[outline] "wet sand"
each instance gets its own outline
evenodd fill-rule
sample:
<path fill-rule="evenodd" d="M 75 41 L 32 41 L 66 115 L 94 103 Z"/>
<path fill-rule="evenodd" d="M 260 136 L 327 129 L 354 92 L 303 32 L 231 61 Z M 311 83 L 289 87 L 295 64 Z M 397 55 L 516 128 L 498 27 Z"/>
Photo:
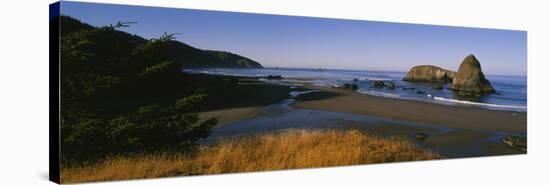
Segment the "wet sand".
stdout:
<path fill-rule="evenodd" d="M 199 114 L 200 119 L 216 118 L 218 119 L 218 123 L 216 127 L 224 126 L 225 124 L 241 120 L 253 118 L 261 114 L 263 107 L 259 106 L 252 106 L 248 107 L 244 107 L 225 109 L 216 110 L 201 112 Z"/>
<path fill-rule="evenodd" d="M 321 91 L 300 96 L 297 102 L 291 106 L 300 109 L 307 109 L 375 116 L 398 120 L 402 120 L 425 123 L 431 125 L 454 129 L 444 133 L 435 133 L 422 127 L 397 125 L 381 125 L 373 126 L 363 129 L 370 133 L 409 138 L 414 141 L 416 139 L 412 135 L 419 132 L 431 134 L 425 141 L 415 141 L 419 146 L 423 146 L 452 158 L 457 157 L 468 157 L 515 154 L 524 153 L 508 147 L 501 142 L 503 135 L 527 133 L 527 113 L 523 112 L 502 111 L 468 107 L 452 106 L 408 100 L 393 99 L 362 94 L 349 90 L 338 89 L 327 87 L 312 86 L 311 84 L 305 84 L 306 88 L 322 90 Z"/>
<path fill-rule="evenodd" d="M 300 86 L 292 88 L 288 87 L 288 91 L 305 91 L 315 89 L 319 91 L 293 97 L 289 95 L 284 96 L 279 92 L 277 96 L 278 102 L 272 104 L 264 103 L 252 106 L 233 106 L 231 102 L 245 101 L 266 98 L 266 93 L 251 93 L 245 98 L 233 99 L 229 101 L 220 102 L 225 108 L 203 111 L 199 115 L 203 118 L 217 117 L 221 122 L 212 132 L 210 139 L 266 132 L 280 131 L 285 129 L 304 128 L 317 129 L 328 128 L 359 129 L 371 134 L 391 137 L 395 136 L 409 139 L 419 146 L 433 150 L 448 158 L 516 154 L 524 153 L 505 146 L 500 140 L 504 135 L 526 133 L 526 113 L 505 111 L 490 110 L 478 108 L 442 105 L 431 103 L 387 98 L 361 94 L 354 91 L 325 87 L 313 86 L 307 83 L 295 82 Z M 279 88 L 281 86 L 254 80 L 250 80 L 246 83 L 235 84 L 232 88 L 237 88 L 248 85 L 261 86 L 266 90 Z M 422 141 L 416 139 L 415 133 L 425 133 L 430 136 Z"/>
<path fill-rule="evenodd" d="M 204 101 L 199 103 L 195 109 L 201 119 L 218 118 L 218 127 L 229 123 L 241 120 L 253 118 L 259 115 L 264 107 L 279 102 L 288 98 L 289 92 L 293 90 L 288 86 L 284 86 L 276 84 L 262 82 L 256 78 L 248 77 L 220 76 L 212 75 L 193 75 L 197 81 L 204 81 L 201 87 L 206 89 L 207 95 Z"/>
<path fill-rule="evenodd" d="M 505 132 L 524 133 L 527 131 L 527 114 L 524 112 L 518 112 L 491 110 L 479 108 L 441 105 L 432 103 L 407 100 L 394 99 L 362 94 L 349 90 L 338 89 L 327 87 L 319 87 L 306 84 L 307 88 L 322 90 L 320 92 L 302 95 L 298 98 L 298 102 L 293 105 L 295 108 L 320 110 L 377 116 L 393 119 L 413 121 L 434 124 L 453 128 L 477 130 Z"/>

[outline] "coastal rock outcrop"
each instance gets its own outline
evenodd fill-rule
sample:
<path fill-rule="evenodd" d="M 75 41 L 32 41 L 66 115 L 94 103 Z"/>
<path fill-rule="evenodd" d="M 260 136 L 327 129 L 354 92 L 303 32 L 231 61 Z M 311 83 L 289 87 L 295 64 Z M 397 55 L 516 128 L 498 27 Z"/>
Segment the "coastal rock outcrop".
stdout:
<path fill-rule="evenodd" d="M 485 77 L 483 73 L 479 62 L 474 55 L 470 54 L 463 61 L 460 66 L 458 71 L 455 76 L 451 86 L 450 85 L 450 89 L 457 91 L 459 95 L 468 96 L 479 95 L 479 94 L 496 92 L 495 91 L 491 84 Z"/>
<path fill-rule="evenodd" d="M 409 70 L 405 77 L 404 76 L 403 81 L 415 82 L 446 83 L 452 82 L 455 77 L 455 72 L 449 70 L 443 69 L 439 67 L 431 65 L 422 65 L 420 66 L 415 66 Z"/>
<path fill-rule="evenodd" d="M 356 91 L 354 90 L 358 90 L 358 85 L 354 83 L 353 84 L 347 83 L 343 84 L 340 88 L 345 89 L 350 89 Z"/>
<path fill-rule="evenodd" d="M 378 80 L 376 81 L 374 81 L 373 86 L 375 88 L 383 88 L 385 85 L 384 81 Z"/>
<path fill-rule="evenodd" d="M 280 80 L 284 78 L 280 75 L 268 75 L 266 78 L 269 80 Z"/>
<path fill-rule="evenodd" d="M 393 90 L 394 88 L 395 90 L 396 84 L 393 82 L 389 82 L 385 84 L 386 88 L 387 86 L 388 88 Z"/>

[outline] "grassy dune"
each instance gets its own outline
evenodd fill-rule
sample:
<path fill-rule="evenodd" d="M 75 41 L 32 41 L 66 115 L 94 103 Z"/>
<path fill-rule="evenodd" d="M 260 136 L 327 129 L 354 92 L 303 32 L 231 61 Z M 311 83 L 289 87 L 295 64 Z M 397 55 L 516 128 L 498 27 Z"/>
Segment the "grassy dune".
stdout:
<path fill-rule="evenodd" d="M 269 133 L 248 137 L 243 137 L 223 140 L 213 145 L 202 147 L 196 156 L 187 156 L 175 153 L 144 154 L 132 156 L 124 156 L 112 157 L 92 165 L 85 165 L 64 167 L 61 172 L 62 183 L 146 178 L 187 175 L 209 174 L 256 171 L 289 169 L 349 165 L 433 159 L 440 157 L 435 153 L 418 149 L 408 141 L 398 138 L 383 138 L 366 134 L 355 130 L 342 131 L 336 130 L 294 130 L 278 133 Z"/>

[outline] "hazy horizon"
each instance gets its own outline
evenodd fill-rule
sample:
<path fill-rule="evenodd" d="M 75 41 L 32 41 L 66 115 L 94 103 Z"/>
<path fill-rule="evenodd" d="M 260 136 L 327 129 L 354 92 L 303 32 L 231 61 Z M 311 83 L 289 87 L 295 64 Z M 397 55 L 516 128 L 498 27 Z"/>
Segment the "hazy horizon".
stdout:
<path fill-rule="evenodd" d="M 456 71 L 464 58 L 469 54 L 474 54 L 479 60 L 485 74 L 492 75 L 527 76 L 527 32 L 523 31 L 457 27 L 336 19 L 243 13 L 152 7 L 74 2 L 63 1 L 61 5 L 61 13 L 78 19 L 94 26 L 100 26 L 112 24 L 118 21 L 135 21 L 139 23 L 120 30 L 141 36 L 148 39 L 157 38 L 165 32 L 182 34 L 175 36 L 177 40 L 201 49 L 228 51 L 254 60 L 266 67 L 345 69 L 354 70 L 387 71 L 406 72 L 414 65 L 434 65 L 447 69 Z"/>

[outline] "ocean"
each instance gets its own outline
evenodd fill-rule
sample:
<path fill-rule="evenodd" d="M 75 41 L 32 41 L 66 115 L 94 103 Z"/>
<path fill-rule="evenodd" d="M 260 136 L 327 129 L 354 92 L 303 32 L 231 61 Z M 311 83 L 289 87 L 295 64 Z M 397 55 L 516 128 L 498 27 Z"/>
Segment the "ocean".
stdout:
<path fill-rule="evenodd" d="M 460 106 L 481 108 L 499 110 L 505 110 L 523 112 L 527 112 L 527 76 L 486 75 L 486 78 L 491 82 L 497 93 L 488 94 L 477 97 L 466 97 L 458 96 L 455 92 L 448 89 L 450 84 L 446 84 L 443 89 L 435 89 L 435 84 L 425 83 L 414 83 L 401 81 L 407 72 L 395 72 L 379 71 L 357 70 L 323 69 L 278 68 L 247 69 L 225 68 L 194 68 L 192 69 L 184 69 L 183 72 L 190 73 L 200 73 L 216 75 L 263 77 L 270 75 L 281 75 L 283 78 L 282 82 L 291 82 L 297 79 L 301 81 L 307 81 L 319 86 L 340 86 L 347 83 L 354 83 L 358 85 L 357 93 L 360 93 L 391 98 L 403 99 L 449 105 L 450 106 Z M 373 83 L 378 80 L 386 82 L 393 82 L 397 85 L 395 89 L 381 88 L 373 88 Z"/>

